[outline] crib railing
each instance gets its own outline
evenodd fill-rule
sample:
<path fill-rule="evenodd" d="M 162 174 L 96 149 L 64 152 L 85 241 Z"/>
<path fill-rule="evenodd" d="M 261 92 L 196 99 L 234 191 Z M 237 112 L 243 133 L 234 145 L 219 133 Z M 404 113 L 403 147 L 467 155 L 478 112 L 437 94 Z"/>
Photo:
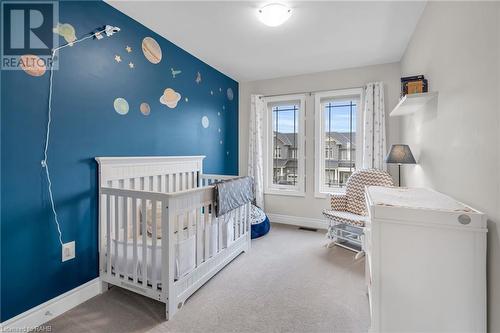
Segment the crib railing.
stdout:
<path fill-rule="evenodd" d="M 216 218 L 213 197 L 213 186 L 205 186 L 177 192 L 167 193 L 108 187 L 100 187 L 101 207 L 101 235 L 100 250 L 101 276 L 110 282 L 134 290 L 139 289 L 148 296 L 166 302 L 168 291 L 173 289 L 176 268 L 175 263 L 176 244 L 195 236 L 195 256 L 192 271 L 204 264 L 224 248 L 223 239 L 223 229 L 228 221 L 232 221 L 234 227 L 230 241 L 234 242 L 248 233 L 250 228 L 249 216 L 250 204 L 238 208 L 220 218 Z M 211 185 L 215 180 L 233 178 L 227 176 L 207 175 L 199 179 Z M 214 240 L 211 233 L 214 223 L 217 227 L 217 236 Z M 215 252 L 211 251 L 212 246 L 216 248 Z"/>

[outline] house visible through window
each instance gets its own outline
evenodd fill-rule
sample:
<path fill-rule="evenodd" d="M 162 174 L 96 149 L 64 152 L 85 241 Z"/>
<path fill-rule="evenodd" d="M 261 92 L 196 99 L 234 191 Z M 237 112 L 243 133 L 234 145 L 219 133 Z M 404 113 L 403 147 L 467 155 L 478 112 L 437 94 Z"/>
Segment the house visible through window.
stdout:
<path fill-rule="evenodd" d="M 266 128 L 266 145 L 267 149 L 266 158 L 266 191 L 269 193 L 299 195 L 303 195 L 305 173 L 304 164 L 304 99 L 304 95 L 289 95 L 285 96 L 278 96 L 265 99 L 267 105 Z"/>
<path fill-rule="evenodd" d="M 297 164 L 297 153 L 298 116 L 299 104 L 291 104 L 272 107 L 273 149 L 277 152 L 273 159 L 273 184 L 280 185 L 289 185 L 296 186 Z"/>
<path fill-rule="evenodd" d="M 315 99 L 317 103 L 316 107 L 318 127 L 316 127 L 317 149 L 316 159 L 317 163 L 316 175 L 317 183 L 317 192 L 324 193 L 333 192 L 344 187 L 348 178 L 356 169 L 357 152 L 357 140 L 359 140 L 357 133 L 359 114 L 358 108 L 360 103 L 361 93 L 360 89 L 350 89 L 318 94 Z"/>

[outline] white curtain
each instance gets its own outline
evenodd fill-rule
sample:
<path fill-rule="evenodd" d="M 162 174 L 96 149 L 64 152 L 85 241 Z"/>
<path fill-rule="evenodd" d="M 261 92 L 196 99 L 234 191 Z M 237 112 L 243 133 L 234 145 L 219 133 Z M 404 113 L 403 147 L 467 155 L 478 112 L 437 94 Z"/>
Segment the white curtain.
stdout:
<path fill-rule="evenodd" d="M 386 170 L 386 164 L 384 160 L 386 156 L 386 139 L 385 118 L 384 95 L 384 87 L 383 82 L 375 82 L 371 83 L 368 83 L 365 88 L 364 101 L 363 153 L 363 168 L 372 168 Z"/>
<path fill-rule="evenodd" d="M 249 126 L 249 145 L 248 168 L 248 175 L 254 178 L 255 186 L 256 203 L 260 208 L 264 210 L 264 176 L 263 153 L 264 129 L 264 124 L 265 106 L 261 95 L 252 95 L 251 98 L 250 119 Z"/>

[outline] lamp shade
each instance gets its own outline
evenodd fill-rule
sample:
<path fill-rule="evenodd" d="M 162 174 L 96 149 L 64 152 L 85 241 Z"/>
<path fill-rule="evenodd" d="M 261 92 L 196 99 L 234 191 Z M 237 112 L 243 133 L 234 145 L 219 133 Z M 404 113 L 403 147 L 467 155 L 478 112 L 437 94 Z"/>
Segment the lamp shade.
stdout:
<path fill-rule="evenodd" d="M 395 144 L 393 145 L 392 145 L 389 153 L 386 158 L 386 162 L 388 163 L 407 164 L 416 164 L 416 161 L 408 145 L 400 144 Z"/>

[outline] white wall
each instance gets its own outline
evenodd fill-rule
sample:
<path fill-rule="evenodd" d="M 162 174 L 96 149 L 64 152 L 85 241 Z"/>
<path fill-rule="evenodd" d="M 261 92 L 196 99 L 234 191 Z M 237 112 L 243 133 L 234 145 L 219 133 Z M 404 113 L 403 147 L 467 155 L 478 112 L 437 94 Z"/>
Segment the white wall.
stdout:
<path fill-rule="evenodd" d="M 499 80 L 500 74 L 500 3 L 444 2 L 429 2 L 423 14 L 401 62 L 402 75 L 424 74 L 429 81 L 430 90 L 439 92 L 439 98 L 415 114 L 401 119 L 401 137 L 403 142 L 410 144 L 419 164 L 405 168 L 404 178 L 407 185 L 430 187 L 450 195 L 488 214 L 489 218 L 488 246 L 489 314 L 489 332 L 500 332 L 500 255 L 499 236 L 500 210 L 500 135 L 500 106 L 499 102 L 500 90 Z"/>
<path fill-rule="evenodd" d="M 239 139 L 239 165 L 241 174 L 246 174 L 248 157 L 248 125 L 250 102 L 250 94 L 256 94 L 271 95 L 347 88 L 360 87 L 369 82 L 381 81 L 385 83 L 385 105 L 387 114 L 396 105 L 399 98 L 400 88 L 399 80 L 400 70 L 399 63 L 388 64 L 310 74 L 274 79 L 240 83 L 240 89 L 239 122 L 240 126 Z M 265 195 L 266 213 L 279 214 L 310 218 L 322 218 L 321 211 L 329 206 L 327 199 L 318 199 L 314 197 L 314 96 L 307 96 L 306 103 L 306 198 L 275 195 Z M 387 128 L 389 145 L 398 141 L 398 119 L 388 118 Z"/>

